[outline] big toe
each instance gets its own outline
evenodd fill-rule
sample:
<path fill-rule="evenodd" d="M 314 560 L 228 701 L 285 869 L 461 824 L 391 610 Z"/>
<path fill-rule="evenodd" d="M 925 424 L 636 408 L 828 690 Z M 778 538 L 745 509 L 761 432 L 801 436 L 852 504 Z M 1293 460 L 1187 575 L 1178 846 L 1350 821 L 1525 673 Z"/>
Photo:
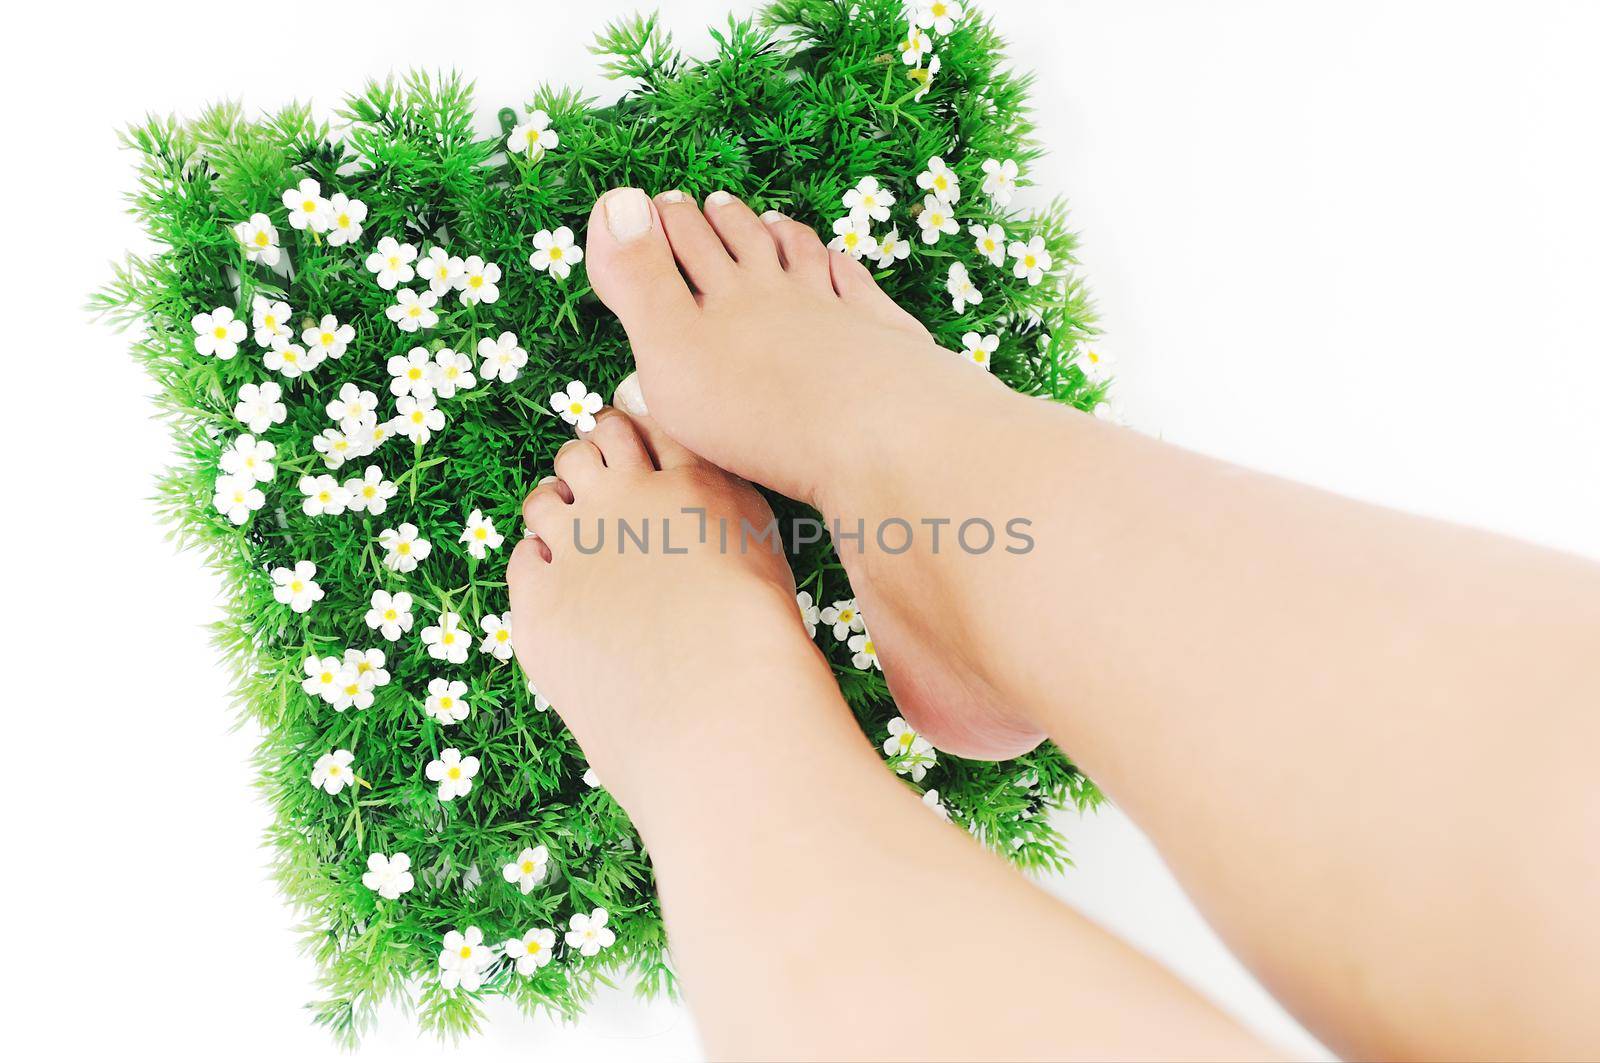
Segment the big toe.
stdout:
<path fill-rule="evenodd" d="M 599 298 L 617 315 L 636 347 L 652 334 L 669 335 L 683 327 L 698 309 L 687 283 L 679 271 L 658 214 L 649 197 L 640 189 L 622 186 L 603 194 L 593 207 L 587 233 L 585 255 L 590 283 Z"/>
<path fill-rule="evenodd" d="M 701 458 L 671 436 L 651 417 L 636 373 L 631 374 L 618 385 L 613 398 L 614 407 L 626 413 L 655 466 L 662 470 L 682 467 L 702 462 Z"/>

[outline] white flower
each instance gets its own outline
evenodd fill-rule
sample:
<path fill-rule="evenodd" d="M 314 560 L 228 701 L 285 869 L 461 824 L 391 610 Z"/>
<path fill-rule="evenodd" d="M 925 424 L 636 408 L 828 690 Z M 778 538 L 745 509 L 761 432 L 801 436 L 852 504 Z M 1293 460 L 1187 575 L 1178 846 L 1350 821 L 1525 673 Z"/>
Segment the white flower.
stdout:
<path fill-rule="evenodd" d="M 372 688 L 387 685 L 392 677 L 386 669 L 386 657 L 383 651 L 375 648 L 364 650 L 349 648 L 344 651 L 343 669 L 354 673 L 360 681 Z"/>
<path fill-rule="evenodd" d="M 883 750 L 886 756 L 897 759 L 895 770 L 897 774 L 909 774 L 914 781 L 920 782 L 926 774 L 927 769 L 936 764 L 937 754 L 931 743 L 917 732 L 902 718 L 898 716 L 889 721 L 887 729 L 889 737 L 883 744 Z"/>
<path fill-rule="evenodd" d="M 458 614 L 447 611 L 440 613 L 439 624 L 423 628 L 421 636 L 430 657 L 459 664 L 466 661 L 471 639 L 461 628 Z"/>
<path fill-rule="evenodd" d="M 947 35 L 953 32 L 955 21 L 962 16 L 962 5 L 956 0 L 921 0 L 916 6 L 913 18 L 916 25 L 925 29 L 931 28 L 940 35 Z"/>
<path fill-rule="evenodd" d="M 527 685 L 527 691 L 533 698 L 536 711 L 545 712 L 549 710 L 551 705 L 548 699 L 543 696 L 531 681 Z"/>
<path fill-rule="evenodd" d="M 385 313 L 403 332 L 414 332 L 419 329 L 436 327 L 439 316 L 433 309 L 439 297 L 432 291 L 417 292 L 410 289 L 399 289 L 395 305 L 385 308 Z"/>
<path fill-rule="evenodd" d="M 464 682 L 447 680 L 443 678 L 433 678 L 428 685 L 428 694 L 425 700 L 425 711 L 440 724 L 447 726 L 462 721 L 469 715 L 470 705 L 465 699 L 467 688 Z"/>
<path fill-rule="evenodd" d="M 375 515 L 382 514 L 387 509 L 387 501 L 398 492 L 394 483 L 383 478 L 380 468 L 375 465 L 368 465 L 362 477 L 347 479 L 344 485 L 347 500 L 346 505 L 352 512 L 367 512 Z"/>
<path fill-rule="evenodd" d="M 1074 362 L 1084 374 L 1087 381 L 1091 383 L 1098 383 L 1107 379 L 1113 361 L 1108 356 L 1085 345 L 1079 345 Z"/>
<path fill-rule="evenodd" d="M 553 231 L 541 230 L 533 236 L 534 250 L 528 262 L 535 270 L 548 270 L 551 276 L 558 279 L 565 279 L 570 273 L 571 267 L 583 259 L 583 249 L 574 244 L 574 235 L 570 227 L 562 226 Z"/>
<path fill-rule="evenodd" d="M 293 333 L 287 323 L 292 311 L 286 302 L 270 300 L 257 293 L 252 300 L 252 316 L 255 342 L 260 347 L 269 350 L 292 340 Z"/>
<path fill-rule="evenodd" d="M 1003 228 L 996 223 L 986 227 L 980 224 L 973 224 L 967 229 L 974 238 L 977 250 L 983 256 L 995 267 L 1004 267 L 1007 244 Z"/>
<path fill-rule="evenodd" d="M 370 454 L 376 450 L 395 432 L 391 421 L 379 421 L 374 417 L 369 417 L 357 424 L 348 424 L 346 434 L 353 449 L 352 456 Z"/>
<path fill-rule="evenodd" d="M 281 251 L 279 234 L 266 214 L 254 213 L 249 220 L 234 225 L 234 231 L 245 250 L 248 261 L 261 263 L 269 267 L 276 266 L 280 260 Z"/>
<path fill-rule="evenodd" d="M 850 212 L 850 217 L 863 222 L 870 220 L 885 221 L 889 218 L 890 208 L 896 201 L 892 193 L 880 186 L 875 176 L 867 176 L 860 179 L 855 187 L 845 192 L 842 198 L 843 204 Z"/>
<path fill-rule="evenodd" d="M 809 591 L 801 591 L 796 594 L 796 599 L 802 621 L 807 631 L 808 637 L 814 638 L 820 618 L 819 609 Z"/>
<path fill-rule="evenodd" d="M 874 643 L 869 633 L 865 632 L 850 636 L 847 645 L 852 654 L 852 663 L 857 669 L 868 670 L 876 669 L 881 671 L 882 667 L 879 661 Z"/>
<path fill-rule="evenodd" d="M 429 290 L 436 299 L 459 287 L 464 269 L 464 262 L 459 256 L 450 256 L 442 247 L 430 247 L 427 254 L 418 261 L 416 268 L 417 275 L 429 282 Z"/>
<path fill-rule="evenodd" d="M 1113 424 L 1121 425 L 1126 423 L 1122 413 L 1114 403 L 1107 401 L 1099 401 L 1092 409 L 1093 416 Z"/>
<path fill-rule="evenodd" d="M 525 153 L 534 161 L 538 160 L 546 150 L 553 149 L 559 145 L 559 137 L 556 131 L 548 128 L 549 117 L 544 110 L 534 110 L 526 121 L 515 126 L 507 138 L 506 146 L 509 153 Z"/>
<path fill-rule="evenodd" d="M 385 365 L 392 378 L 389 387 L 390 392 L 397 397 L 408 395 L 421 396 L 431 396 L 433 388 L 432 357 L 427 348 L 417 345 L 404 355 L 397 354 L 390 357 Z"/>
<path fill-rule="evenodd" d="M 485 614 L 480 622 L 485 634 L 479 646 L 480 651 L 489 654 L 502 661 L 510 660 L 513 653 L 511 638 L 511 615 L 508 610 L 505 614 Z"/>
<path fill-rule="evenodd" d="M 329 794 L 337 794 L 348 785 L 355 785 L 356 777 L 352 767 L 353 753 L 346 749 L 337 749 L 320 756 L 314 765 L 310 780 L 312 785 L 322 789 Z"/>
<path fill-rule="evenodd" d="M 908 66 L 919 66 L 924 55 L 931 50 L 932 46 L 930 39 L 913 24 L 908 24 L 906 37 L 899 41 L 897 46 L 903 63 Z"/>
<path fill-rule="evenodd" d="M 938 789 L 930 789 L 922 794 L 921 803 L 932 811 L 944 822 L 950 822 L 950 812 L 939 799 Z"/>
<path fill-rule="evenodd" d="M 335 656 L 318 657 L 313 653 L 303 660 L 304 677 L 301 682 L 302 688 L 306 694 L 318 697 L 331 703 L 335 699 L 343 667 L 341 660 Z"/>
<path fill-rule="evenodd" d="M 986 369 L 990 369 L 992 356 L 999 344 L 999 336 L 994 334 L 982 336 L 976 332 L 967 332 L 962 336 L 963 348 L 961 355 L 973 363 Z"/>
<path fill-rule="evenodd" d="M 945 163 L 941 157 L 933 156 L 928 161 L 928 168 L 917 176 L 916 182 L 919 187 L 949 204 L 954 204 L 959 201 L 961 193 L 958 177 Z"/>
<path fill-rule="evenodd" d="M 372 593 L 371 606 L 365 616 L 365 622 L 369 628 L 377 630 L 389 641 L 397 641 L 403 632 L 411 631 L 414 621 L 412 596 L 404 591 L 392 593 L 380 589 Z"/>
<path fill-rule="evenodd" d="M 342 667 L 338 676 L 330 703 L 336 712 L 342 712 L 353 706 L 359 710 L 364 710 L 373 704 L 372 684 L 363 680 L 361 674 L 349 667 Z"/>
<path fill-rule="evenodd" d="M 424 444 L 430 439 L 433 432 L 442 429 L 445 419 L 442 411 L 437 408 L 436 401 L 431 393 L 402 396 L 396 401 L 397 415 L 394 421 L 395 430 L 405 435 L 417 444 Z"/>
<path fill-rule="evenodd" d="M 548 862 L 548 851 L 545 846 L 525 847 L 514 861 L 505 865 L 501 871 L 505 881 L 518 884 L 522 893 L 527 894 L 546 877 Z"/>
<path fill-rule="evenodd" d="M 443 347 L 435 354 L 433 363 L 429 371 L 433 389 L 439 398 L 453 398 L 458 390 L 469 390 L 476 386 L 477 380 L 473 373 L 473 363 L 469 355 Z"/>
<path fill-rule="evenodd" d="M 289 605 L 294 612 L 303 613 L 309 610 L 313 603 L 322 599 L 323 591 L 313 578 L 316 572 L 315 564 L 306 560 L 295 562 L 294 568 L 276 567 L 271 574 L 274 584 L 274 597 L 278 602 Z"/>
<path fill-rule="evenodd" d="M 497 549 L 502 545 L 504 538 L 495 528 L 492 518 L 487 517 L 477 508 L 470 513 L 459 541 L 467 544 L 468 552 L 475 558 L 481 560 L 485 558 L 487 550 Z"/>
<path fill-rule="evenodd" d="M 935 195 L 931 194 L 925 197 L 922 210 L 917 216 L 917 221 L 921 231 L 921 238 L 924 243 L 933 244 L 937 242 L 941 234 L 956 234 L 959 230 L 959 226 L 947 203 Z"/>
<path fill-rule="evenodd" d="M 332 246 L 337 246 L 353 242 L 360 237 L 363 230 L 362 224 L 367 217 L 367 207 L 362 201 L 349 199 L 344 193 L 336 193 L 328 199 L 329 226 L 328 244 Z"/>
<path fill-rule="evenodd" d="M 379 541 L 387 553 L 382 562 L 393 571 L 409 572 L 414 570 L 419 562 L 427 558 L 432 549 L 429 540 L 419 538 L 419 529 L 414 525 L 408 522 L 400 525 L 398 529 L 383 529 L 379 535 Z"/>
<path fill-rule="evenodd" d="M 393 290 L 398 284 L 407 283 L 415 278 L 415 270 L 412 264 L 417 256 L 417 249 L 411 244 L 401 244 L 391 237 L 383 237 L 378 243 L 376 250 L 369 254 L 365 261 L 366 268 L 376 275 L 376 282 L 383 290 Z"/>
<path fill-rule="evenodd" d="M 319 355 L 318 362 L 323 357 L 337 359 L 342 358 L 355 334 L 354 326 L 347 324 L 341 325 L 333 314 L 323 316 L 318 324 L 304 330 L 301 337 L 308 353 L 315 352 Z"/>
<path fill-rule="evenodd" d="M 505 331 L 496 339 L 485 338 L 479 341 L 477 351 L 480 360 L 479 373 L 484 380 L 498 380 L 506 384 L 514 381 L 528 361 L 528 352 L 519 345 L 517 337 L 513 332 Z"/>
<path fill-rule="evenodd" d="M 1009 246 L 1009 252 L 1014 260 L 1012 273 L 1015 277 L 1027 279 L 1030 285 L 1038 285 L 1042 280 L 1044 275 L 1053 265 L 1052 257 L 1045 247 L 1044 237 L 1035 235 L 1028 243 L 1014 242 Z"/>
<path fill-rule="evenodd" d="M 269 482 L 275 477 L 275 466 L 276 446 L 267 440 L 259 440 L 253 435 L 247 433 L 239 436 L 221 455 L 220 466 L 224 473 L 243 478 L 248 481 L 264 483 Z"/>
<path fill-rule="evenodd" d="M 191 325 L 196 334 L 193 344 L 195 351 L 204 356 L 215 356 L 220 360 L 230 360 L 237 354 L 239 342 L 243 340 L 248 331 L 244 322 L 235 318 L 233 309 L 220 305 L 209 313 L 199 313 L 192 318 Z"/>
<path fill-rule="evenodd" d="M 451 747 L 443 750 L 438 759 L 431 760 L 425 767 L 426 778 L 439 784 L 438 794 L 440 801 L 448 801 L 471 792 L 473 779 L 479 770 L 479 759 L 473 756 L 462 757 L 458 749 Z"/>
<path fill-rule="evenodd" d="M 289 211 L 289 223 L 294 229 L 301 230 L 310 229 L 315 232 L 326 231 L 331 220 L 330 205 L 322 196 L 319 181 L 308 178 L 301 181 L 297 187 L 285 190 L 282 194 L 282 202 Z"/>
<path fill-rule="evenodd" d="M 469 926 L 464 933 L 453 929 L 444 936 L 439 961 L 441 986 L 448 990 L 460 988 L 473 992 L 481 987 L 484 969 L 493 961 L 492 951 L 483 945 L 482 931 L 477 926 Z"/>
<path fill-rule="evenodd" d="M 234 417 L 255 433 L 259 434 L 267 430 L 271 425 L 284 422 L 287 415 L 286 405 L 281 401 L 282 387 L 274 381 L 260 384 L 250 383 L 241 386 L 233 412 Z"/>
<path fill-rule="evenodd" d="M 293 379 L 314 369 L 322 360 L 320 353 L 307 351 L 295 343 L 283 343 L 267 352 L 262 362 L 267 369 L 278 372 L 288 379 Z"/>
<path fill-rule="evenodd" d="M 354 383 L 347 383 L 342 385 L 336 398 L 328 403 L 325 409 L 327 416 L 344 427 L 358 425 L 377 413 L 377 397 L 372 391 L 364 390 Z"/>
<path fill-rule="evenodd" d="M 387 899 L 394 900 L 414 887 L 414 878 L 410 870 L 410 857 L 405 852 L 398 852 L 391 856 L 376 852 L 369 856 L 367 863 L 368 870 L 362 876 L 362 884 Z"/>
<path fill-rule="evenodd" d="M 914 90 L 912 99 L 916 101 L 922 100 L 930 90 L 935 77 L 941 68 L 941 61 L 938 55 L 929 55 L 926 67 L 912 69 L 907 75 L 919 86 Z"/>
<path fill-rule="evenodd" d="M 323 455 L 326 465 L 331 469 L 339 469 L 349 457 L 355 457 L 360 448 L 351 436 L 339 428 L 330 428 L 324 430 L 312 439 L 314 448 Z"/>
<path fill-rule="evenodd" d="M 553 960 L 554 930 L 545 928 L 532 928 L 520 938 L 509 939 L 504 944 L 505 955 L 516 961 L 516 969 L 519 974 L 530 975 Z"/>
<path fill-rule="evenodd" d="M 895 261 L 907 258 L 911 250 L 911 245 L 901 238 L 897 228 L 892 228 L 878 242 L 876 253 L 876 264 L 881 268 L 891 267 Z"/>
<path fill-rule="evenodd" d="M 1015 190 L 1015 182 L 1019 172 L 1017 164 L 1009 158 L 1003 162 L 993 159 L 988 159 L 981 165 L 985 176 L 981 187 L 983 192 L 989 195 L 994 202 L 1001 205 L 1009 204 Z"/>
<path fill-rule="evenodd" d="M 587 767 L 582 777 L 582 781 L 591 789 L 596 789 L 601 787 L 601 781 L 597 773 L 593 767 Z"/>
<path fill-rule="evenodd" d="M 857 606 L 856 600 L 854 598 L 835 602 L 830 606 L 822 609 L 819 614 L 819 619 L 824 623 L 831 625 L 835 639 L 841 641 L 847 640 L 852 633 L 863 633 L 865 629 L 864 622 Z"/>
<path fill-rule="evenodd" d="M 214 486 L 213 506 L 235 525 L 242 525 L 248 520 L 251 513 L 263 507 L 265 503 L 264 493 L 256 486 L 256 479 L 247 475 L 225 475 L 218 476 Z"/>
<path fill-rule="evenodd" d="M 570 947 L 576 949 L 584 956 L 594 956 L 602 949 L 611 947 L 615 940 L 615 935 L 606 925 L 609 913 L 603 908 L 594 908 L 590 915 L 574 914 L 569 921 L 569 929 L 565 936 L 566 944 Z"/>
<path fill-rule="evenodd" d="M 877 251 L 877 243 L 868 230 L 868 221 L 850 216 L 837 219 L 833 226 L 834 238 L 827 244 L 830 249 L 841 251 L 857 261 L 864 255 L 875 255 Z"/>
<path fill-rule="evenodd" d="M 498 283 L 502 275 L 500 268 L 493 263 L 486 263 L 481 257 L 474 255 L 465 259 L 460 286 L 460 301 L 467 306 L 479 303 L 491 304 L 497 301 L 499 297 Z"/>
<path fill-rule="evenodd" d="M 331 475 L 324 474 L 317 476 L 302 476 L 297 486 L 303 495 L 302 508 L 307 516 L 335 516 L 343 513 L 349 504 L 349 496 L 345 488 Z"/>
<path fill-rule="evenodd" d="M 982 301 L 982 294 L 971 281 L 965 265 L 959 261 L 950 263 L 946 288 L 952 298 L 953 311 L 958 314 L 963 313 L 969 304 L 976 305 Z"/>
<path fill-rule="evenodd" d="M 603 400 L 598 393 L 590 391 L 581 381 L 572 380 L 564 392 L 556 392 L 551 396 L 550 405 L 568 424 L 573 425 L 580 431 L 592 431 L 595 426 L 595 414 L 603 407 Z"/>

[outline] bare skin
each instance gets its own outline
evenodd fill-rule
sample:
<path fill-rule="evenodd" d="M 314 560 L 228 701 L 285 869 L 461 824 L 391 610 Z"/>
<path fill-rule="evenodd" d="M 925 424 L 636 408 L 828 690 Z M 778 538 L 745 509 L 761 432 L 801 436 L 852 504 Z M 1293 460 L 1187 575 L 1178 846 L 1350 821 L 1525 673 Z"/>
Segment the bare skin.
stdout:
<path fill-rule="evenodd" d="M 719 1058 L 1103 1058 L 1133 1054 L 1171 1058 L 1263 1058 L 1265 1050 L 1160 968 L 1041 893 L 927 809 L 883 765 L 864 740 L 796 610 L 792 578 L 780 554 L 720 550 L 715 534 L 699 542 L 700 519 L 763 522 L 771 513 L 750 486 L 694 456 L 645 419 L 608 410 L 588 439 L 568 444 L 554 460 L 557 477 L 530 494 L 523 513 L 533 537 L 517 545 L 508 568 L 517 658 L 561 712 L 606 784 L 632 816 L 652 854 L 678 966 L 709 1051 Z M 639 528 L 651 519 L 653 551 L 614 549 L 617 521 Z M 575 546 L 592 547 L 605 522 L 609 547 L 589 554 Z"/>
<path fill-rule="evenodd" d="M 704 214 L 692 201 L 617 189 L 601 200 L 590 223 L 587 261 L 592 284 L 629 331 L 643 388 L 619 390 L 618 404 L 643 408 L 697 454 L 846 521 L 1029 518 L 1036 548 L 1024 555 L 931 550 L 925 537 L 909 552 L 842 551 L 892 685 L 908 717 L 941 748 L 974 756 L 1014 754 L 1049 733 L 1143 825 L 1214 924 L 1277 996 L 1332 1048 L 1357 1057 L 1582 1056 L 1600 1042 L 1600 1014 L 1587 999 L 1600 949 L 1600 848 L 1593 843 L 1600 806 L 1591 760 L 1600 738 L 1600 672 L 1592 665 L 1600 623 L 1600 567 L 1497 537 L 1381 510 L 1189 454 L 1061 408 L 1013 395 L 936 345 L 877 290 L 867 269 L 825 248 L 809 229 L 782 218 L 759 219 L 733 197 L 709 196 Z"/>

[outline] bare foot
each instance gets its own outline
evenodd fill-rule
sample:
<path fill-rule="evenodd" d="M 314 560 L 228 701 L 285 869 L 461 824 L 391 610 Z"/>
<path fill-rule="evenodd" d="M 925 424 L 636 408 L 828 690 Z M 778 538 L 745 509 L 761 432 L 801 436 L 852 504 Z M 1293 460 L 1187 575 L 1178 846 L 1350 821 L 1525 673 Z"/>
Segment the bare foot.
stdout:
<path fill-rule="evenodd" d="M 587 263 L 594 290 L 623 323 L 635 352 L 642 395 L 619 391 L 618 405 L 648 410 L 678 441 L 717 465 L 817 507 L 831 519 L 897 516 L 913 522 L 930 514 L 899 512 L 892 455 L 904 451 L 907 422 L 884 412 L 895 406 L 973 416 L 994 403 L 993 415 L 1003 417 L 1012 395 L 989 376 L 934 343 L 926 330 L 879 289 L 865 265 L 827 248 L 811 228 L 772 212 L 761 218 L 726 192 L 708 196 L 705 213 L 679 192 L 665 192 L 652 201 L 637 189 L 616 189 L 597 202 L 588 230 Z M 968 659 L 963 635 L 938 611 L 938 590 L 920 576 L 916 551 L 901 557 L 841 548 L 892 691 L 909 721 L 941 749 L 969 757 L 998 759 L 1024 753 L 1045 737 L 1022 710 L 1006 703 L 977 660 Z"/>
<path fill-rule="evenodd" d="M 764 500 L 748 484 L 697 457 L 656 428 L 650 419 L 606 409 L 587 438 L 566 443 L 554 460 L 555 476 L 537 487 L 524 502 L 524 520 L 532 535 L 517 545 L 507 567 L 516 654 L 524 670 L 561 713 L 603 780 L 628 805 L 627 785 L 640 771 L 639 758 L 666 743 L 694 742 L 697 728 L 717 725 L 714 711 L 676 719 L 661 707 L 703 705 L 710 675 L 726 675 L 738 661 L 769 670 L 792 658 L 816 667 L 821 657 L 808 641 L 795 604 L 793 578 L 781 553 L 721 549 L 716 529 L 721 519 L 761 526 L 772 518 Z"/>

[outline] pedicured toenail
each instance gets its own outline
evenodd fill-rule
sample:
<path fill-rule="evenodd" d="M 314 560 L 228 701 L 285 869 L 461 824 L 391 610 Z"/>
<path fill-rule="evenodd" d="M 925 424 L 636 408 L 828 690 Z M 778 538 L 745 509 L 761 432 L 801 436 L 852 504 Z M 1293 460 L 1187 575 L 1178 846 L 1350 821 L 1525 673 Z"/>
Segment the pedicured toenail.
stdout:
<path fill-rule="evenodd" d="M 552 474 L 543 477 L 537 482 L 536 486 L 543 486 L 557 481 L 558 477 Z"/>
<path fill-rule="evenodd" d="M 642 416 L 648 413 L 637 373 L 633 373 L 624 379 L 615 390 L 612 401 L 614 406 L 629 414 Z"/>
<path fill-rule="evenodd" d="M 706 197 L 706 205 L 719 206 L 732 202 L 734 198 L 731 194 L 723 190 L 716 190 Z"/>
<path fill-rule="evenodd" d="M 607 226 L 614 238 L 621 242 L 626 242 L 642 236 L 652 227 L 652 213 L 648 197 L 638 188 L 618 188 L 607 194 L 605 201 L 605 213 Z"/>
<path fill-rule="evenodd" d="M 788 220 L 787 216 L 776 210 L 768 210 L 760 215 L 760 220 L 769 225 L 773 225 Z"/>
<path fill-rule="evenodd" d="M 666 191 L 660 194 L 660 199 L 664 202 L 670 204 L 675 204 L 683 202 L 686 197 L 682 191 L 674 189 Z"/>

